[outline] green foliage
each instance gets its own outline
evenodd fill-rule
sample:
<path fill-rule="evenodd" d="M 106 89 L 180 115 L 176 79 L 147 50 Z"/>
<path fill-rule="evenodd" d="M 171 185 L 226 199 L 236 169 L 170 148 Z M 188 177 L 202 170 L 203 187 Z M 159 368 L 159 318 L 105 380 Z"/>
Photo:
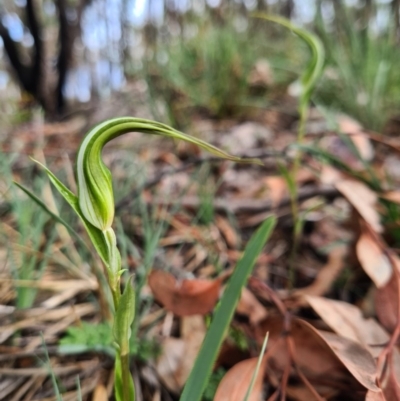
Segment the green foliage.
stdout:
<path fill-rule="evenodd" d="M 227 19 L 222 24 L 211 24 L 207 18 L 183 25 L 183 35 L 168 35 L 165 41 L 160 40 L 156 48 L 148 51 L 145 57 L 146 77 L 152 99 L 157 100 L 162 99 L 171 122 L 185 127 L 191 124 L 190 116 L 197 112 L 219 118 L 242 114 L 246 107 L 266 107 L 269 87 L 260 85 L 257 89 L 249 87 L 249 78 L 254 65 L 261 59 L 266 59 L 275 70 L 273 80 L 278 85 L 289 82 L 295 74 L 287 68 L 287 57 L 282 56 L 289 54 L 290 59 L 296 59 L 301 54 L 296 47 L 292 47 L 286 37 L 274 38 L 269 42 L 265 30 L 250 26 L 254 21 L 242 17 Z"/>
<path fill-rule="evenodd" d="M 107 322 L 94 324 L 83 322 L 78 326 L 72 326 L 68 328 L 66 333 L 59 343 L 59 351 L 62 353 L 83 352 L 90 351 L 101 351 L 109 354 L 114 355 L 114 350 L 112 346 L 113 342 L 112 326 Z"/>
<path fill-rule="evenodd" d="M 45 354 L 46 359 L 45 364 L 49 372 L 53 386 L 54 390 L 56 396 L 55 397 L 56 401 L 63 401 L 59 387 L 59 385 L 56 377 L 51 365 L 50 360 L 45 342 L 43 336 L 41 336 L 43 348 L 44 348 Z"/>
<path fill-rule="evenodd" d="M 229 334 L 228 332 L 229 339 L 231 339 L 237 347 L 239 349 L 244 351 L 245 350 L 249 349 L 249 345 L 248 340 L 244 332 L 238 328 L 232 327 L 229 328 Z"/>
<path fill-rule="evenodd" d="M 357 23 L 357 17 L 354 10 L 343 6 L 332 25 L 323 20 L 319 13 L 316 20 L 316 26 L 327 50 L 328 68 L 317 94 L 318 101 L 322 104 L 350 115 L 357 119 L 369 129 L 380 130 L 391 115 L 397 112 L 400 105 L 400 76 L 398 72 L 398 66 L 400 62 L 400 54 L 398 50 L 398 44 L 395 39 L 394 21 L 379 31 L 370 22 Z"/>
<path fill-rule="evenodd" d="M 48 227 L 48 216 L 44 213 L 35 205 L 32 206 L 30 201 L 24 197 L 19 197 L 13 192 L 12 212 L 16 222 L 19 235 L 16 240 L 18 247 L 22 250 L 16 259 L 14 253 L 10 250 L 8 257 L 12 271 L 12 275 L 15 280 L 40 280 L 50 256 L 50 250 L 54 242 L 55 236 L 55 232 L 54 227 Z M 16 306 L 19 308 L 27 308 L 31 307 L 36 297 L 37 288 L 27 285 L 20 285 L 16 284 Z M 43 183 L 39 180 L 35 180 L 34 186 L 40 188 Z M 47 241 L 43 244 L 43 235 L 46 231 L 47 237 Z M 1 232 L 0 233 L 0 241 L 3 240 Z"/>
<path fill-rule="evenodd" d="M 94 323 L 83 322 L 78 326 L 72 326 L 68 328 L 64 336 L 59 342 L 59 352 L 63 354 L 78 353 L 82 353 L 90 351 L 103 352 L 114 357 L 115 355 L 113 330 L 110 322 Z M 158 356 L 161 351 L 160 344 L 152 339 L 142 338 L 131 336 L 130 341 L 130 354 L 143 361 L 147 361 L 152 358 Z"/>
<path fill-rule="evenodd" d="M 247 41 L 243 34 L 236 31 L 231 24 L 220 26 L 200 26 L 197 35 L 191 38 L 180 37 L 172 39 L 170 44 L 157 49 L 153 57 L 148 59 L 148 68 L 152 75 L 156 75 L 161 82 L 161 86 L 168 96 L 182 96 L 182 103 L 175 102 L 174 107 L 179 109 L 196 106 L 208 110 L 214 115 L 219 117 L 231 114 L 247 93 L 247 80 L 251 66 L 254 61 L 254 44 Z M 166 64 L 162 61 L 166 58 Z"/>
<path fill-rule="evenodd" d="M 143 361 L 147 361 L 160 355 L 162 351 L 161 344 L 155 339 L 140 338 L 131 336 L 130 343 L 130 349 L 131 355 L 133 355 L 139 360 Z"/>
<path fill-rule="evenodd" d="M 222 368 L 218 368 L 215 372 L 212 373 L 209 380 L 206 388 L 203 395 L 202 401 L 213 401 L 216 392 L 219 384 L 226 373 L 226 370 Z"/>

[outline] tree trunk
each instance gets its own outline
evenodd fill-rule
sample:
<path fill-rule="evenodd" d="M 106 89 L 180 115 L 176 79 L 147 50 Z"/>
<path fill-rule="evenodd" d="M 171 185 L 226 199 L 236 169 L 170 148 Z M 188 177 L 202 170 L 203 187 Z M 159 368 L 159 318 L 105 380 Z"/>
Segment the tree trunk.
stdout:
<path fill-rule="evenodd" d="M 29 93 L 43 108 L 48 117 L 54 118 L 60 115 L 65 109 L 65 100 L 63 92 L 68 72 L 73 62 L 73 50 L 74 42 L 80 33 L 80 23 L 82 14 L 85 7 L 89 4 L 91 0 L 81 0 L 75 9 L 77 17 L 74 21 L 70 21 L 67 17 L 67 0 L 55 0 L 55 4 L 58 12 L 59 34 L 59 48 L 56 67 L 54 71 L 49 71 L 45 69 L 45 45 L 43 41 L 42 25 L 38 16 L 38 8 L 34 0 L 26 0 L 25 12 L 26 18 L 26 26 L 29 30 L 32 36 L 34 41 L 30 64 L 26 65 L 22 60 L 19 43 L 13 41 L 7 29 L 2 23 L 2 18 L 4 14 L 0 10 L 0 37 L 3 39 L 5 51 L 8 56 L 11 66 L 18 81 L 23 90 Z M 56 84 L 50 86 L 51 79 L 47 78 L 52 74 L 56 74 Z"/>

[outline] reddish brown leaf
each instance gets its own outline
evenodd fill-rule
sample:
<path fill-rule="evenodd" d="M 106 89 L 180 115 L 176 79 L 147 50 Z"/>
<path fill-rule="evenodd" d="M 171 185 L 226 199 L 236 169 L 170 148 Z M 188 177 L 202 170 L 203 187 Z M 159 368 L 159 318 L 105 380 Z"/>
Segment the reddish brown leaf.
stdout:
<path fill-rule="evenodd" d="M 383 231 L 380 221 L 380 216 L 376 208 L 377 196 L 375 192 L 374 192 L 364 184 L 359 181 L 348 179 L 344 179 L 335 183 L 336 188 L 340 191 L 370 226 L 375 231 L 379 233 Z"/>
<path fill-rule="evenodd" d="M 186 279 L 179 281 L 171 274 L 167 272 L 159 270 L 152 270 L 148 278 L 148 282 L 155 298 L 159 302 L 168 310 L 179 316 L 185 316 L 199 314 L 203 315 L 211 311 L 218 300 L 223 277 L 214 280 L 198 279 L 188 280 Z"/>
<path fill-rule="evenodd" d="M 292 320 L 290 335 L 294 345 L 295 359 L 299 369 L 307 378 L 321 396 L 327 398 L 336 395 L 339 391 L 336 384 L 345 381 L 348 373 L 341 362 L 337 359 L 331 349 L 327 346 L 325 341 L 299 319 Z M 269 330 L 268 351 L 266 357 L 267 380 L 275 387 L 280 386 L 280 382 L 282 375 L 290 360 L 290 355 L 287 341 L 283 334 L 284 330 L 283 318 L 280 316 L 271 316 L 261 324 L 259 342 L 263 342 L 263 333 Z M 309 389 L 301 381 L 297 376 L 296 384 L 287 386 L 287 394 L 299 401 L 313 400 L 315 399 Z M 354 379 L 352 385 L 356 384 Z"/>
<path fill-rule="evenodd" d="M 366 401 L 386 401 L 386 399 L 382 391 L 377 392 L 369 390 L 366 395 L 365 400 Z"/>
<path fill-rule="evenodd" d="M 347 384 L 355 390 L 359 390 L 361 385 L 366 389 L 374 391 L 379 390 L 376 384 L 376 364 L 371 354 L 358 343 L 331 333 L 319 331 L 306 322 L 297 318 L 293 318 L 289 334 L 294 344 L 295 359 L 299 368 L 308 379 L 315 387 L 320 395 L 324 397 L 332 394 L 338 383 L 349 380 L 349 371 L 358 383 Z M 281 336 L 284 327 L 282 318 L 274 317 L 266 320 L 262 325 L 262 331 L 270 331 L 269 342 L 270 356 L 268 362 L 271 367 L 268 372 L 268 378 L 273 371 L 282 372 L 289 359 L 289 355 L 286 343 Z M 326 383 L 322 386 L 317 384 L 321 382 Z"/>
<path fill-rule="evenodd" d="M 366 389 L 374 391 L 380 391 L 376 383 L 377 378 L 376 375 L 376 364 L 370 352 L 358 343 L 332 333 L 328 332 L 317 331 L 319 335 L 321 335 L 335 354 L 349 371 Z"/>
<path fill-rule="evenodd" d="M 398 316 L 399 288 L 398 278 L 394 271 L 389 281 L 386 285 L 382 287 L 377 289 L 375 296 L 375 307 L 377 316 L 382 325 L 390 332 L 393 332 L 397 324 Z"/>
<path fill-rule="evenodd" d="M 332 300 L 320 297 L 308 296 L 306 298 L 309 304 L 331 329 L 341 336 L 348 338 L 361 344 L 367 347 L 371 345 L 370 350 L 373 355 L 377 357 L 381 349 L 373 345 L 384 344 L 389 341 L 389 335 L 373 318 L 364 318 L 360 309 L 355 306 L 345 302 Z"/>
<path fill-rule="evenodd" d="M 391 367 L 389 370 L 387 379 L 383 381 L 382 386 L 383 384 L 384 390 L 384 394 L 386 398 L 388 401 L 395 400 L 400 400 L 400 384 L 399 380 L 400 378 L 396 376 L 395 370 Z"/>
<path fill-rule="evenodd" d="M 258 358 L 252 358 L 240 362 L 228 371 L 221 381 L 215 394 L 214 401 L 243 401 L 247 391 L 251 383 L 253 375 L 256 369 Z M 262 364 L 257 374 L 253 389 L 248 398 L 249 401 L 262 401 L 262 396 L 263 384 L 264 368 L 265 364 Z"/>

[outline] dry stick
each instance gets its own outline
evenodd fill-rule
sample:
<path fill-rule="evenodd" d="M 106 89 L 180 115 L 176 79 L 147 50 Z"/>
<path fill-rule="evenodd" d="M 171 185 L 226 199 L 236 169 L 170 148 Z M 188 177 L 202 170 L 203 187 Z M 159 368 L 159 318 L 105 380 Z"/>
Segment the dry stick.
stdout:
<path fill-rule="evenodd" d="M 268 285 L 253 277 L 251 277 L 249 281 L 249 286 L 256 289 L 263 290 L 267 293 L 278 309 L 284 317 L 284 329 L 285 333 L 290 333 L 291 316 L 286 307 L 276 294 Z M 298 366 L 295 356 L 295 347 L 292 338 L 287 334 L 286 339 L 290 359 L 300 378 L 306 386 L 318 401 L 325 401 L 318 393 L 312 385 L 304 374 L 303 374 Z M 284 376 L 282 379 L 282 387 L 283 385 L 283 380 Z M 289 361 L 288 366 L 291 365 Z"/>
<path fill-rule="evenodd" d="M 288 337 L 289 339 L 288 333 L 290 333 L 291 315 L 288 311 L 286 307 L 276 294 L 268 285 L 256 278 L 251 277 L 249 281 L 250 286 L 266 292 L 283 316 L 284 320 L 283 329 L 284 327 L 284 333 L 283 333 L 286 337 L 286 342 Z M 287 385 L 289 377 L 291 365 L 295 362 L 293 356 L 289 350 L 289 360 L 286 366 L 281 379 L 281 395 L 280 397 L 281 401 L 286 401 L 286 393 Z"/>
<path fill-rule="evenodd" d="M 284 316 L 288 314 L 287 308 L 286 307 L 273 290 L 265 283 L 261 281 L 257 278 L 252 276 L 249 280 L 249 286 L 254 289 L 260 291 L 266 292 L 272 301 L 276 306 L 281 314 Z"/>
<path fill-rule="evenodd" d="M 279 394 L 279 390 L 277 390 L 279 389 L 275 390 L 273 394 L 269 397 L 267 401 L 272 401 L 276 400 Z"/>
<path fill-rule="evenodd" d="M 282 376 L 281 383 L 281 398 L 280 396 L 281 401 L 286 401 L 286 394 L 287 386 L 290 372 L 291 364 L 289 360 L 287 364 L 286 363 L 285 369 Z"/>

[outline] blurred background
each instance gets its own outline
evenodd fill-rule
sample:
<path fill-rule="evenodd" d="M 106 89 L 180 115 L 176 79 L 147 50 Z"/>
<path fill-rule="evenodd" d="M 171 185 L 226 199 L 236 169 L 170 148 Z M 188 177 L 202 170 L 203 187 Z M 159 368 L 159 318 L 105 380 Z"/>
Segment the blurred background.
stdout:
<path fill-rule="evenodd" d="M 0 104 L 1 129 L 10 128 L 18 122 L 29 120 L 31 107 L 39 105 L 48 120 L 62 120 L 79 111 L 88 117 L 101 107 L 106 107 L 99 113 L 105 117 L 142 112 L 135 109 L 145 101 L 153 117 L 185 129 L 196 114 L 218 117 L 237 116 L 259 109 L 279 106 L 286 95 L 296 95 L 296 81 L 308 57 L 308 51 L 295 36 L 281 28 L 251 16 L 256 12 L 280 14 L 317 33 L 325 44 L 327 53 L 326 69 L 313 100 L 318 105 L 345 112 L 365 124 L 366 128 L 376 130 L 389 129 L 388 120 L 395 118 L 400 101 L 399 46 L 399 0 L 100 0 L 2 0 L 0 7 Z"/>
<path fill-rule="evenodd" d="M 183 278 L 205 278 L 222 287 L 221 276 L 234 267 L 253 231 L 272 213 L 280 220 L 253 273 L 261 286 L 266 282 L 296 317 L 317 318 L 291 297 L 294 293 L 332 298 L 354 309 L 343 321 L 361 325 L 361 315 L 376 316 L 386 330 L 398 333 L 399 290 L 388 256 L 400 253 L 400 0 L 0 0 L 0 401 L 40 399 L 54 400 L 55 387 L 37 354 L 47 346 L 52 363 L 65 401 L 96 399 L 95 391 L 112 392 L 113 339 L 109 301 L 102 265 L 76 216 L 30 157 L 46 165 L 76 194 L 74 171 L 76 152 L 85 132 L 99 122 L 117 116 L 131 116 L 154 119 L 201 138 L 236 155 L 262 158 L 264 167 L 206 160 L 196 147 L 148 135 L 130 134 L 111 141 L 101 156 L 113 175 L 116 209 L 115 226 L 127 282 L 133 274 L 137 300 L 131 347 L 139 400 L 176 401 L 207 328 L 202 319 L 178 318 L 161 302 L 154 302 L 158 285 L 163 294 L 169 281 L 172 295 Z M 203 400 L 211 401 L 223 375 L 239 361 L 259 354 L 253 323 L 277 312 L 269 292 L 267 298 L 256 291 L 232 326 L 223 352 Z M 324 400 L 365 400 L 359 385 L 334 371 L 324 348 L 316 351 L 315 344 L 322 340 L 298 327 L 301 339 L 307 337 L 298 360 L 321 388 Z M 278 14 L 319 37 L 325 47 L 325 67 L 313 93 L 307 117 L 299 118 L 300 79 L 310 59 L 310 50 L 300 38 L 280 25 L 254 16 L 258 13 Z M 313 399 L 299 375 L 288 378 L 288 370 L 276 371 L 289 358 L 284 341 L 270 372 L 266 395 L 283 397 L 287 384 L 295 384 L 287 399 L 302 401 Z M 388 343 L 388 336 L 372 340 L 370 326 L 360 325 L 356 334 L 363 345 Z M 162 276 L 151 289 L 146 280 L 153 268 L 172 272 L 178 279 Z M 13 183 L 19 182 L 35 195 L 28 196 Z M 78 399 L 77 378 L 79 374 L 83 397 Z M 204 291 L 199 304 L 210 300 L 209 292 Z M 362 360 L 350 354 L 348 361 Z M 69 230 L 59 224 L 61 216 Z M 381 282 L 388 273 L 392 281 Z M 394 380 L 379 380 L 394 386 Z M 305 151 L 296 153 L 299 143 Z M 325 327 L 319 319 L 316 328 Z"/>

